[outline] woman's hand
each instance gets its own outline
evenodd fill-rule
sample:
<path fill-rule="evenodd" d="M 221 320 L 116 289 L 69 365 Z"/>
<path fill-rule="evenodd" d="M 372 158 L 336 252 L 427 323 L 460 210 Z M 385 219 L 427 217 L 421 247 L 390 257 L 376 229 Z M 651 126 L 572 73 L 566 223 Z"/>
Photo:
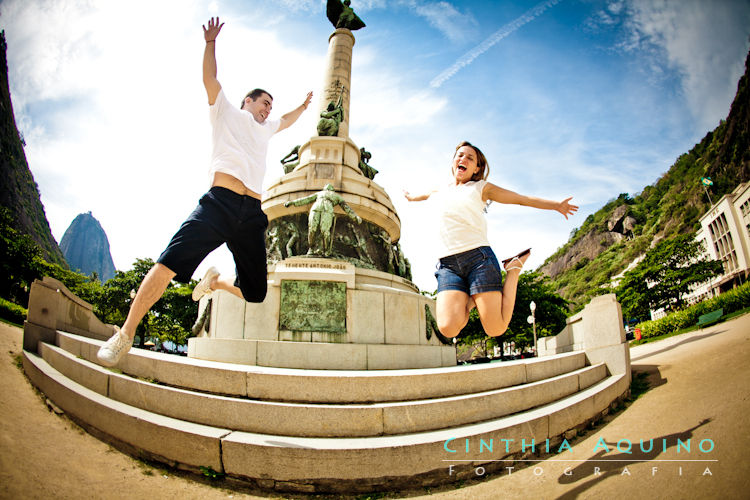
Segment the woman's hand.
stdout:
<path fill-rule="evenodd" d="M 408 192 L 409 191 L 403 190 L 402 191 L 404 196 L 407 200 L 411 202 L 414 201 L 423 201 L 429 198 L 433 192 L 430 192 L 425 194 L 417 195 L 413 195 Z"/>
<path fill-rule="evenodd" d="M 572 216 L 577 211 L 579 207 L 575 205 L 570 204 L 569 202 L 573 197 L 569 197 L 558 204 L 558 207 L 555 209 L 559 212 L 567 219 L 569 215 Z"/>

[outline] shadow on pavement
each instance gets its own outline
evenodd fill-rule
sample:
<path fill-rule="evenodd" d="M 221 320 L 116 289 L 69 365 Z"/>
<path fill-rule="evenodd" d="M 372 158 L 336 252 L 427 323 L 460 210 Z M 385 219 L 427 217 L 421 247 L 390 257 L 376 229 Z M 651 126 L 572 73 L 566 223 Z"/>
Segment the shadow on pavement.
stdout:
<path fill-rule="evenodd" d="M 678 446 L 678 441 L 684 444 L 692 437 L 695 430 L 711 421 L 708 417 L 695 426 L 684 431 L 657 437 L 636 443 L 629 443 L 633 446 L 628 449 L 622 440 L 613 443 L 607 442 L 603 436 L 594 448 L 597 452 L 588 459 L 572 468 L 567 468 L 565 473 L 559 476 L 558 483 L 563 484 L 573 484 L 593 475 L 591 479 L 587 480 L 558 498 L 562 500 L 568 500 L 575 499 L 584 492 L 598 483 L 610 477 L 623 475 L 625 468 L 634 464 L 648 462 L 656 459 L 663 453 Z M 616 454 L 607 455 L 610 451 L 620 451 Z M 694 442 L 691 446 L 698 447 Z"/>
<path fill-rule="evenodd" d="M 663 378 L 658 365 L 632 365 L 633 381 L 631 385 L 631 397 L 636 398 L 647 391 L 665 384 L 668 382 L 668 379 Z M 645 376 L 646 378 L 646 387 L 640 388 L 638 386 L 638 382 Z"/>

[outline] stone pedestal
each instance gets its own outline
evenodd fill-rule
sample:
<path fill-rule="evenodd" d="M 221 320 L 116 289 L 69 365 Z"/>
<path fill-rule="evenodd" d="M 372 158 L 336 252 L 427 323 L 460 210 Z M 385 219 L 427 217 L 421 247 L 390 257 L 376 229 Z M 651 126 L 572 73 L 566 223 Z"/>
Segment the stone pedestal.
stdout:
<path fill-rule="evenodd" d="M 290 173 L 283 176 L 269 187 L 261 207 L 271 221 L 280 217 L 292 215 L 296 213 L 308 213 L 310 206 L 284 207 L 284 202 L 304 197 L 322 190 L 326 184 L 332 184 L 335 190 L 360 217 L 384 229 L 394 244 L 400 239 L 400 219 L 389 196 L 381 186 L 363 175 L 358 167 L 359 151 L 351 140 L 338 137 L 313 137 L 300 148 L 300 164 Z M 344 215 L 342 209 L 337 206 L 336 213 Z"/>
<path fill-rule="evenodd" d="M 211 295 L 211 314 L 207 332 L 189 340 L 188 356 L 192 358 L 252 365 L 308 369 L 362 370 L 450 367 L 457 363 L 454 345 L 443 345 L 428 325 L 427 307 L 434 316 L 434 300 L 419 294 L 415 286 L 409 281 L 388 273 L 358 268 L 346 262 L 320 258 L 294 257 L 269 267 L 268 294 L 265 301 L 259 304 L 248 303 L 228 293 L 220 291 Z M 200 307 L 201 312 L 208 305 L 208 298 L 202 298 Z"/>

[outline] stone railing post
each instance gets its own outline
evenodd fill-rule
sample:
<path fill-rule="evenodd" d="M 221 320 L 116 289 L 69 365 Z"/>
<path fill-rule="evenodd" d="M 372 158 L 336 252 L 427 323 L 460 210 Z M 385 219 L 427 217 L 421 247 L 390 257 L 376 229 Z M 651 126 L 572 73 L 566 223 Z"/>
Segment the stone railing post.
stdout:
<path fill-rule="evenodd" d="M 94 314 L 92 306 L 76 296 L 60 282 L 50 277 L 45 276 L 43 280 L 35 280 L 32 284 L 30 293 L 27 319 L 24 323 L 24 330 L 23 349 L 32 352 L 37 352 L 38 342 L 55 343 L 56 333 L 59 330 L 95 339 L 105 340 L 111 336 L 114 330 L 112 325 L 103 324 Z"/>
<path fill-rule="evenodd" d="M 626 341 L 620 306 L 613 293 L 596 297 L 579 313 L 568 318 L 566 328 L 556 336 L 539 339 L 539 356 L 546 356 L 566 352 L 584 350 L 589 364 L 605 362 L 610 374 L 625 373 L 629 379 L 631 374 L 630 365 L 629 345 Z"/>

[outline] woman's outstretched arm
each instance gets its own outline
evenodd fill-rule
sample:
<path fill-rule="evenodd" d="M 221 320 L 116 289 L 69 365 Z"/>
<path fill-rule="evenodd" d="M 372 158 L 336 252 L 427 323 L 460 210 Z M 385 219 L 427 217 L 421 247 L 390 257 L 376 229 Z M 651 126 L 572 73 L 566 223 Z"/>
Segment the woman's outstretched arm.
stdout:
<path fill-rule="evenodd" d="M 570 204 L 571 197 L 559 202 L 530 196 L 522 195 L 487 182 L 482 193 L 482 197 L 484 201 L 490 200 L 498 203 L 509 204 L 514 204 L 536 208 L 556 211 L 562 214 L 566 219 L 571 216 L 578 210 L 578 206 Z"/>
<path fill-rule="evenodd" d="M 436 192 L 435 190 L 424 193 L 423 194 L 413 195 L 407 191 L 403 189 L 403 193 L 405 197 L 408 201 L 423 201 L 428 199 L 432 194 Z"/>

